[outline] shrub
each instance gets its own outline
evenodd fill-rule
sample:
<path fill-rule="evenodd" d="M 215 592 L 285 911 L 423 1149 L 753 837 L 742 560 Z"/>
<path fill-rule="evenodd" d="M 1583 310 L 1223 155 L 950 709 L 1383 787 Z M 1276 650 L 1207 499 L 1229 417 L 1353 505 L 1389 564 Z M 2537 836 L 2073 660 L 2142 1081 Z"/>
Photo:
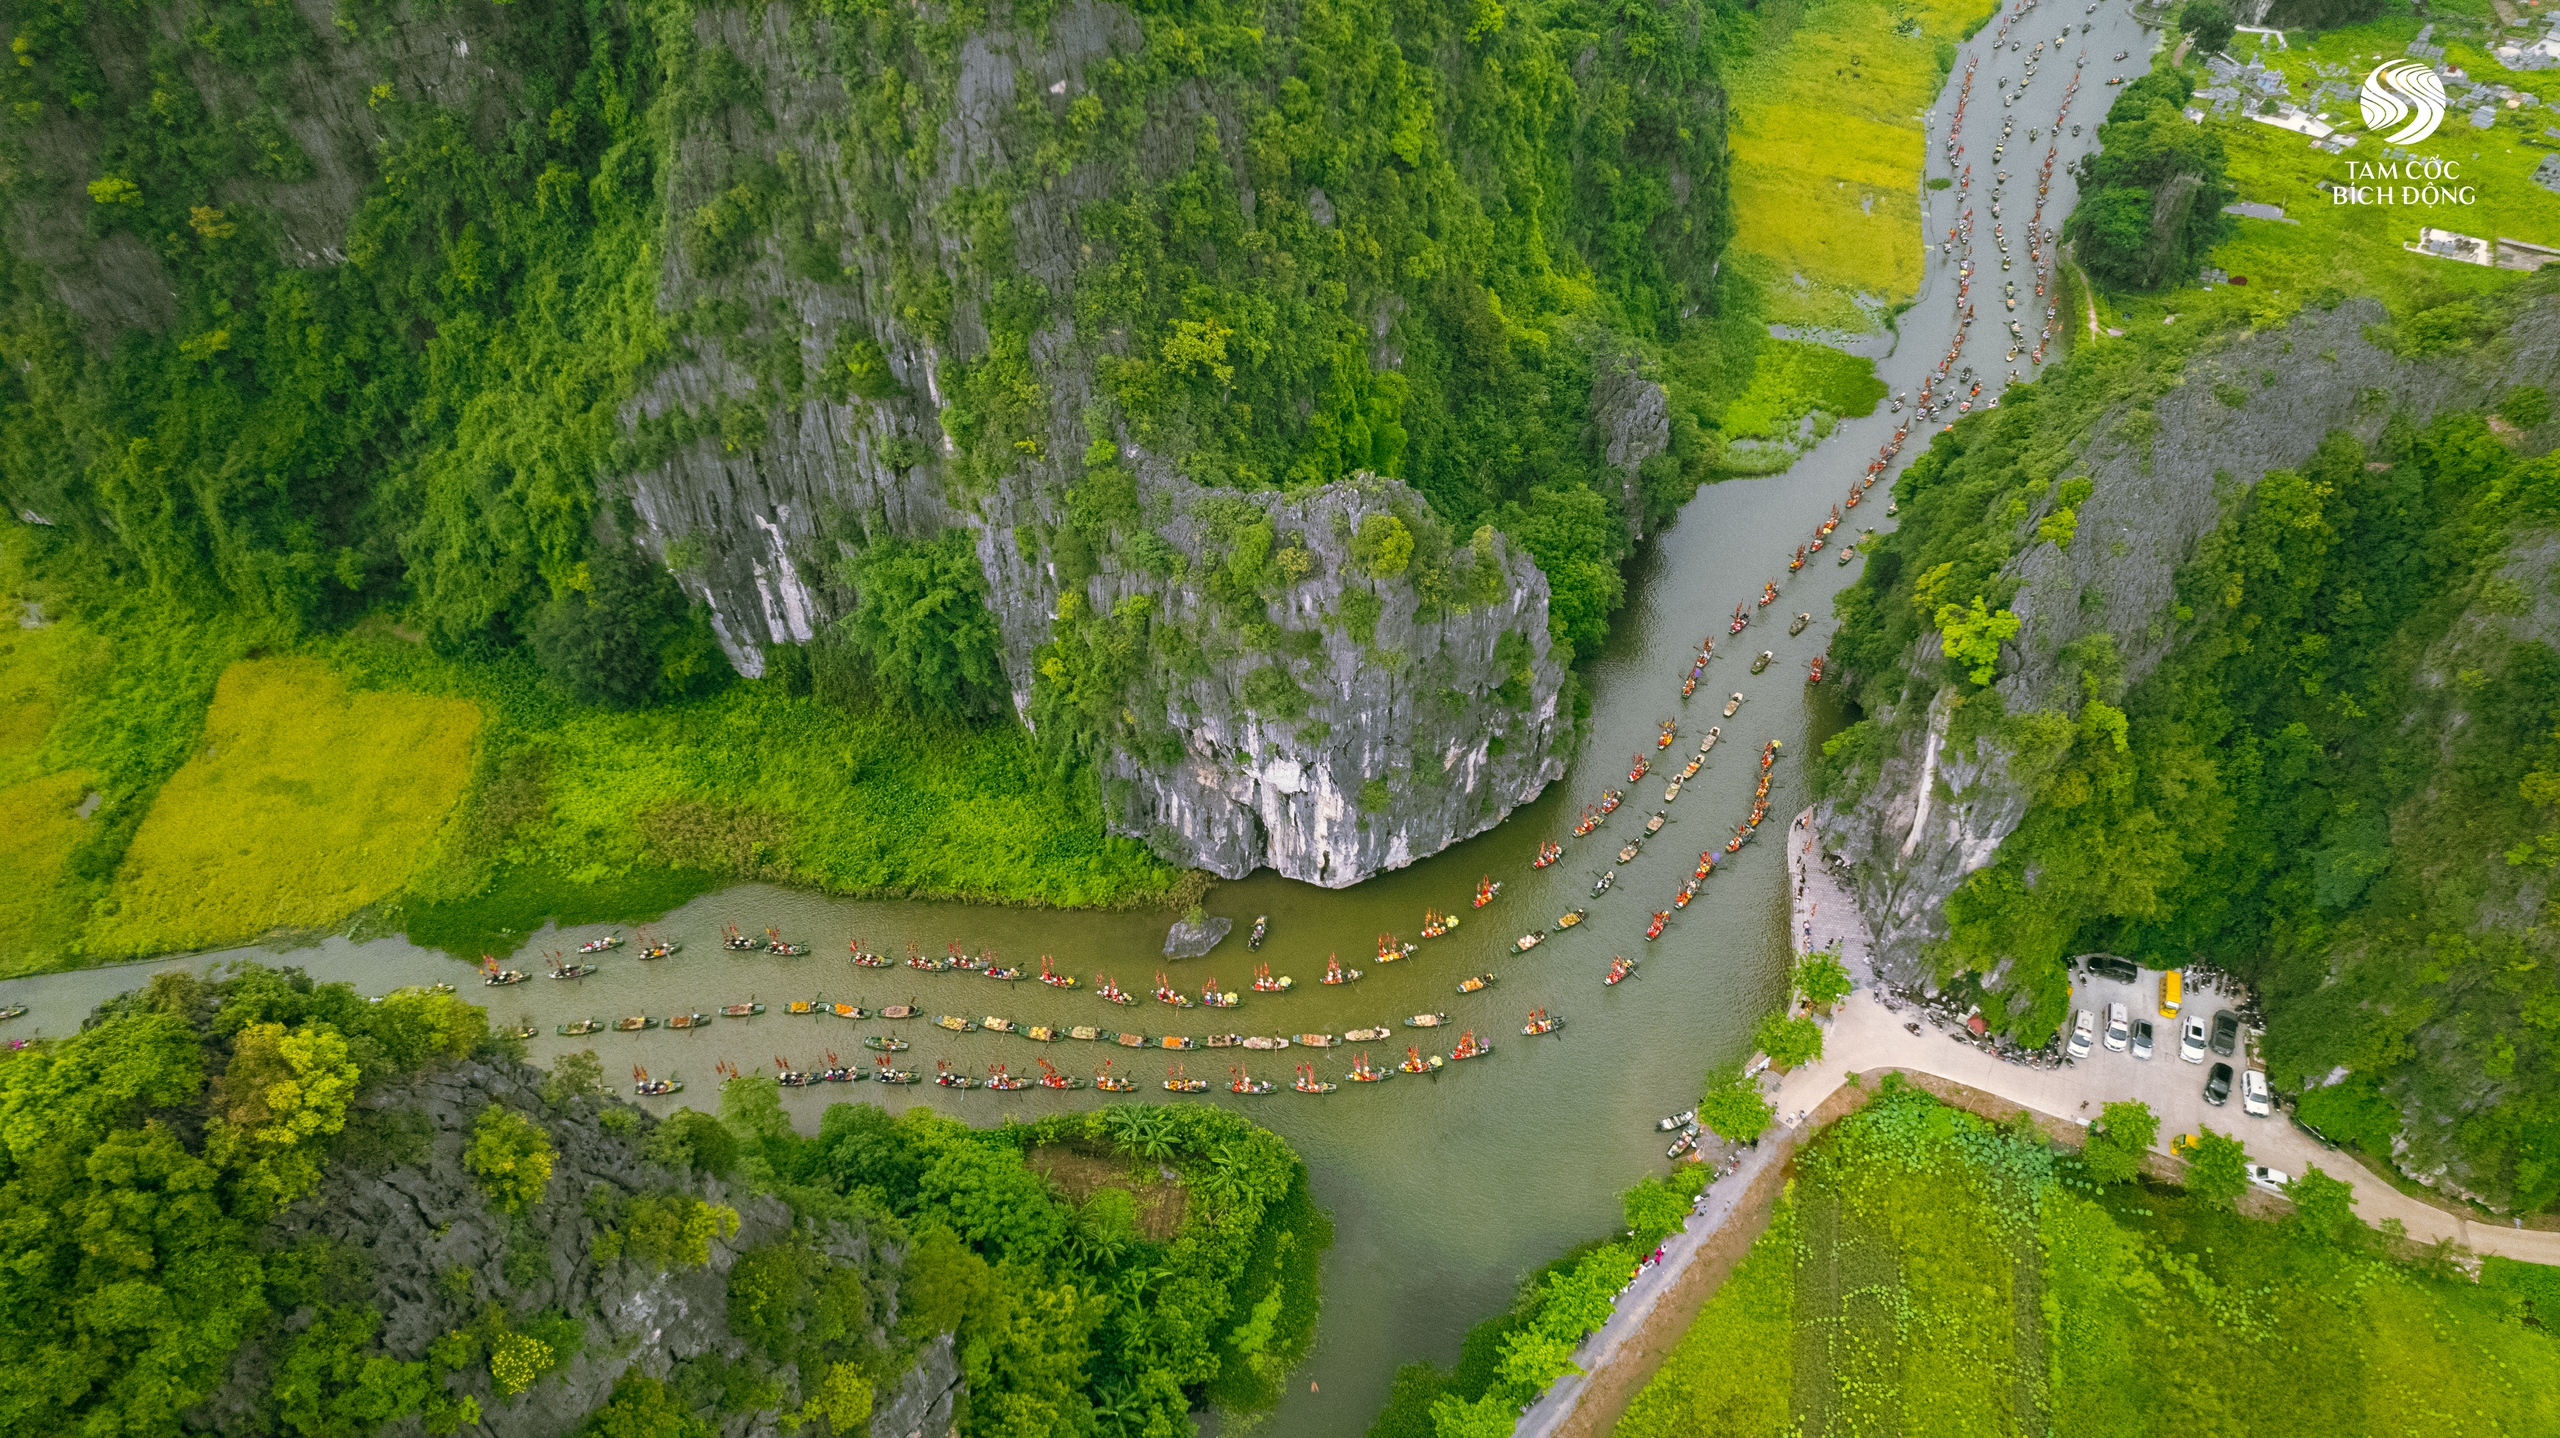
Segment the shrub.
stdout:
<path fill-rule="evenodd" d="M 1764 1017 L 1754 1034 L 1754 1043 L 1780 1069 L 1791 1069 L 1819 1060 L 1823 1051 L 1823 1034 L 1820 1024 L 1808 1017 L 1789 1017 L 1782 1013 L 1773 1013 Z"/>
<path fill-rule="evenodd" d="M 2103 1107 L 2100 1122 L 2092 1126 L 2083 1150 L 2083 1160 L 2093 1179 L 2102 1184 L 2126 1183 L 2140 1176 L 2143 1157 L 2157 1138 L 2159 1121 L 2147 1105 L 2139 1101 L 2110 1102 Z"/>
<path fill-rule="evenodd" d="M 1740 1063 L 1730 1063 L 1710 1072 L 1697 1111 L 1702 1126 L 1734 1143 L 1753 1143 L 1773 1125 L 1776 1111 L 1754 1080 L 1745 1076 Z"/>
<path fill-rule="evenodd" d="M 494 1103 L 483 1109 L 474 1124 L 474 1136 L 464 1155 L 465 1167 L 476 1177 L 489 1200 L 502 1211 L 511 1214 L 541 1200 L 552 1170 L 553 1150 L 544 1129 L 519 1113 Z"/>
<path fill-rule="evenodd" d="M 1381 580 L 1405 574 L 1413 557 L 1415 546 L 1414 536 L 1400 517 L 1391 514 L 1373 513 L 1362 519 L 1355 534 L 1352 549 L 1353 562 L 1371 576 Z"/>

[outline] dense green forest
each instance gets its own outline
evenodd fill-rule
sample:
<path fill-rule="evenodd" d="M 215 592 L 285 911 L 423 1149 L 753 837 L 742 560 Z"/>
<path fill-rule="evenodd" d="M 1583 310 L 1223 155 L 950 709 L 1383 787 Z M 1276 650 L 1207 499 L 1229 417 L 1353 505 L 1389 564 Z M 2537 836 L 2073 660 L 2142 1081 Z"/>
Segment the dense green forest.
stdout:
<path fill-rule="evenodd" d="M 1891 1431 L 2139 1435 L 2242 1431 L 2307 1435 L 2404 1431 L 2507 1436 L 2550 1429 L 2560 1358 L 2548 1321 L 2560 1294 L 2549 1269 L 2490 1258 L 2476 1281 L 2445 1252 L 2420 1250 L 2358 1222 L 2346 1183 L 2315 1171 L 2294 1176 L 2290 1212 L 2276 1221 L 2234 1211 L 2247 1185 L 2235 1160 L 2223 1175 L 2192 1166 L 2185 1187 L 2097 1172 L 2097 1158 L 2054 1148 L 2032 1120 L 2003 1126 L 1945 1106 L 1889 1075 L 1880 1094 L 1811 1142 L 1769 1226 L 1615 1427 L 1618 1438 Z"/>
<path fill-rule="evenodd" d="M 0 1054 L 0 1308 L 8 1317 L 0 1352 L 18 1380 L 0 1394 L 0 1432 L 168 1434 L 227 1385 L 224 1432 L 357 1438 L 405 1414 L 444 1434 L 563 1375 L 572 1358 L 614 1342 L 600 1313 L 538 1303 L 561 1263 L 594 1274 L 578 1292 L 613 1292 L 709 1262 L 709 1245 L 740 1234 L 739 1193 L 779 1195 L 792 1214 L 727 1263 L 725 1336 L 743 1340 L 738 1357 L 714 1348 L 653 1377 L 633 1368 L 583 1433 L 681 1438 L 730 1415 L 765 1413 L 852 1433 L 935 1335 L 954 1334 L 966 1435 L 1182 1434 L 1203 1402 L 1240 1414 L 1267 1407 L 1313 1333 L 1317 1262 L 1331 1235 L 1295 1157 L 1274 1135 L 1212 1107 L 1125 1105 L 984 1132 L 914 1107 L 894 1118 L 872 1105 L 833 1105 L 815 1137 L 794 1135 L 769 1078 L 738 1079 L 722 1093 L 719 1117 L 684 1109 L 663 1123 L 604 1097 L 593 1055 L 566 1057 L 549 1076 L 523 1068 L 477 1007 L 415 989 L 374 1001 L 291 971 L 241 966 L 210 982 L 173 974 L 103 1006 L 81 1033 Z M 278 1224 L 295 1205 L 332 1201 L 334 1177 L 392 1173 L 420 1192 L 463 1190 L 510 1236 L 498 1271 L 439 1270 L 428 1296 L 389 1287 L 375 1270 L 419 1268 L 427 1258 L 398 1234 L 356 1247 Z M 574 1189 L 554 1166 L 599 1143 L 655 1177 L 638 1190 Z M 459 1083 L 490 1093 L 443 1149 L 424 1100 Z M 885 1271 L 844 1255 L 848 1233 L 895 1260 Z M 386 1333 L 425 1329 L 422 1351 L 391 1351 Z M 727 1182 L 727 1200 L 699 1196 L 710 1178 Z M 502 1070 L 530 1081 L 485 1087 Z"/>
<path fill-rule="evenodd" d="M 2074 456 L 2098 424 L 2136 437 L 2170 384 L 2203 384 L 2246 311 L 2221 320 L 2097 346 L 1933 440 L 1896 483 L 1904 520 L 1840 603 L 1842 655 L 1864 707 L 1914 714 L 1941 685 L 1960 698 L 1948 743 L 1994 743 L 2030 799 L 2025 821 L 1948 900 L 1939 974 L 2008 972 L 2026 1007 L 1990 1004 L 1992 1021 L 2039 1042 L 2066 1014 L 2069 954 L 2104 949 L 2170 967 L 2201 960 L 2242 975 L 2266 998 L 2270 1072 L 2311 1123 L 2380 1154 L 2422 1114 L 2416 1163 L 2460 1163 L 2465 1187 L 2504 1205 L 2539 1210 L 2560 1196 L 2560 963 L 2544 913 L 2555 816 L 2549 772 L 2560 757 L 2560 661 L 2534 616 L 2548 606 L 2550 536 L 2560 525 L 2560 459 L 2518 446 L 2551 416 L 2546 391 L 2523 385 L 2494 396 L 2494 412 L 2454 412 L 2414 425 L 2381 388 L 2361 400 L 2374 442 L 2332 433 L 2304 466 L 2221 486 L 2221 519 L 2177 577 L 2175 612 L 2141 642 L 2170 638 L 2166 661 L 2128 685 L 2117 636 L 2099 630 L 2036 662 L 2059 665 L 2063 703 L 2011 714 L 1991 686 L 2019 663 L 2016 558 L 2038 544 L 2069 548 L 2092 484 Z M 2555 292 L 2546 276 L 2487 300 L 2442 300 L 2378 331 L 2403 356 L 2457 363 L 2497 353 L 2508 322 Z M 1891 739 L 1872 719 L 1831 741 L 1824 772 L 1832 794 L 1859 792 Z M 2211 391 L 2226 406 L 2250 404 L 2248 387 L 2223 379 Z"/>
<path fill-rule="evenodd" d="M 0 684 L 27 703 L 0 784 L 33 885 L 0 923 L 0 962 L 20 968 L 249 935 L 238 915 L 157 930 L 123 921 L 147 875 L 129 855 L 160 789 L 199 746 L 219 678 L 240 658 L 315 655 L 356 689 L 467 699 L 483 711 L 461 803 L 415 872 L 340 886 L 375 924 L 423 924 L 473 953 L 550 917 L 642 917 L 719 878 L 766 877 L 844 889 L 1091 905 L 1163 899 L 1179 879 L 1140 844 L 1110 838 L 1079 745 L 1105 733 L 1109 676 L 1063 660 L 1111 653 L 1119 617 L 1096 605 L 1063 621 L 1051 663 L 1004 655 L 965 530 L 904 538 L 848 513 L 798 565 L 843 616 L 742 686 L 712 636 L 699 533 L 640 546 L 638 487 L 771 444 L 786 416 L 820 403 L 909 414 L 948 443 L 891 445 L 899 482 L 967 511 L 1009 472 L 1062 485 L 1066 523 L 1022 536 L 1073 586 L 1110 550 L 1141 571 L 1166 559 L 1128 516 L 1112 435 L 1149 447 L 1201 484 L 1291 490 L 1371 469 L 1411 484 L 1430 514 L 1408 582 L 1464 584 L 1469 535 L 1494 525 L 1549 575 L 1559 653 L 1590 655 L 1605 638 L 1631 541 L 1717 469 L 1726 417 L 1750 435 L 1873 403 L 1873 381 L 1798 363 L 1754 321 L 1754 296 L 1716 263 L 1728 235 L 1720 65 L 1752 44 L 1753 16 L 1706 0 L 1266 6 L 1217 0 L 1139 7 L 1135 41 L 1091 61 L 1086 94 L 998 108 L 1005 149 L 956 192 L 924 187 L 955 118 L 965 40 L 995 31 L 1047 42 L 1054 6 L 817 4 L 758 46 L 721 38 L 724 12 L 686 5 L 459 4 L 434 22 L 401 6 L 359 5 L 321 26 L 296 9 L 199 0 L 113 9 L 13 0 L 0 9 L 17 63 L 0 69 L 0 181 L 15 205 L 0 257 L 0 498 L 13 515 L 0 580 L 53 625 L 0 655 Z M 1636 366 L 1666 386 L 1669 446 L 1630 481 L 1606 463 L 1591 398 L 1603 362 Z M 721 362 L 750 382 L 718 407 L 634 408 L 672 367 Z M 794 299 L 808 288 L 872 316 L 804 347 Z M 931 350 L 933 403 L 891 374 L 876 333 Z M 1030 340 L 1060 325 L 1119 339 L 1041 371 Z M 785 75 L 816 75 L 824 105 L 776 118 Z M 1037 742 L 1007 712 L 1007 662 L 1032 684 Z M 448 21 L 469 36 L 470 84 L 443 83 Z M 1081 248 L 1035 281 L 1022 262 L 1071 233 Z M 1067 373 L 1093 400 L 1061 418 L 1053 383 Z M 347 760 L 280 756 L 280 773 Z"/>

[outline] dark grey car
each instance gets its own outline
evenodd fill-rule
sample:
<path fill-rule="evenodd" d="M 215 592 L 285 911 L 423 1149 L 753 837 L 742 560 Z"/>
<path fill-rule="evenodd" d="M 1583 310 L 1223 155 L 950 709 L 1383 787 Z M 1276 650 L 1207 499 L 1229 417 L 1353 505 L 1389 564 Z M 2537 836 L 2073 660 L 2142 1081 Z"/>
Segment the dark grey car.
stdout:
<path fill-rule="evenodd" d="M 2210 1046 L 2213 1053 L 2225 1057 L 2235 1056 L 2239 1024 L 2236 1014 L 2227 1008 L 2216 1012 L 2212 1020 Z"/>
<path fill-rule="evenodd" d="M 2203 1092 L 2207 1102 L 2215 1106 L 2224 1106 L 2230 1095 L 2235 1071 L 2230 1064 L 2218 1062 L 2211 1067 Z"/>

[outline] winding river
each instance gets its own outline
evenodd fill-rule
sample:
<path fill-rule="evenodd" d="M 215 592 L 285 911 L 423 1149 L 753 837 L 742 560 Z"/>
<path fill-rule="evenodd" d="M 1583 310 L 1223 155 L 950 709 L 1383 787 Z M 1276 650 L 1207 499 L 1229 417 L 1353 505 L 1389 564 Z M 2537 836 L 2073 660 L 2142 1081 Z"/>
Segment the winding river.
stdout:
<path fill-rule="evenodd" d="M 614 1081 L 635 1064 L 690 1083 L 686 1098 L 708 1107 L 718 1059 L 749 1069 L 818 1066 L 830 1053 L 862 1066 L 861 1036 L 895 1030 L 914 1045 L 902 1060 L 930 1075 L 935 1058 L 980 1075 L 991 1062 L 1089 1076 L 1106 1057 L 1160 1101 L 1166 1054 L 898 1024 L 784 1015 L 785 999 L 815 997 L 1051 1025 L 1089 1024 L 1192 1034 L 1334 1032 L 1445 1010 L 1452 1027 L 1366 1047 L 1383 1066 L 1416 1037 L 1441 1054 L 1470 1026 L 1497 1052 L 1439 1073 L 1305 1097 L 1284 1087 L 1301 1057 L 1339 1081 L 1351 1050 L 1188 1054 L 1189 1070 L 1222 1086 L 1199 1100 L 1240 1106 L 1296 1144 L 1336 1225 L 1317 1346 L 1266 1429 L 1276 1438 L 1360 1433 L 1385 1398 L 1397 1365 L 1420 1357 L 1451 1363 L 1467 1325 L 1507 1304 L 1520 1273 L 1616 1222 L 1616 1193 L 1666 1163 L 1653 1120 L 1690 1104 L 1706 1067 L 1745 1052 L 1754 1020 L 1781 998 L 1788 955 L 1782 824 L 1807 801 L 1805 759 L 1839 723 L 1840 686 L 1807 687 L 1806 667 L 1832 634 L 1831 599 L 1856 573 L 1834 559 L 1861 527 L 1887 525 L 1881 486 L 1797 576 L 1784 567 L 1899 422 L 1884 408 L 1841 427 L 1788 473 L 1706 487 L 1636 562 L 1610 645 L 1585 674 L 1596 700 L 1588 738 L 1564 779 L 1489 834 L 1345 892 L 1264 876 L 1217 886 L 1208 905 L 1238 930 L 1206 960 L 1162 962 L 1165 915 L 1068 913 L 837 899 L 749 884 L 706 896 L 651 927 L 683 952 L 653 964 L 616 950 L 590 979 L 482 991 L 468 966 L 396 939 L 204 956 L 0 982 L 0 1001 L 30 1005 L 13 1033 L 68 1032 L 98 1002 L 163 970 L 258 956 L 373 991 L 442 979 L 539 1028 L 533 1058 L 593 1046 Z M 2015 111 L 2019 128 L 2049 124 L 2076 52 L 2092 57 L 2044 212 L 2056 226 L 2072 203 L 2066 166 L 2093 143 L 2115 51 L 2150 47 L 2122 3 L 2109 3 L 2086 37 L 2078 6 L 2035 6 L 2012 30 L 2032 44 L 2071 21 L 2071 46 Z M 960 1092 L 870 1084 L 794 1090 L 785 1102 L 807 1128 L 829 1102 L 929 1103 L 974 1122 L 1102 1102 L 1101 1094 Z M 1086 982 L 1082 991 L 849 966 L 844 949 L 853 937 L 880 953 L 990 947 L 1030 968 L 1045 954 Z M 1955 260 L 1932 253 L 1924 288 L 1879 367 L 1892 390 L 1913 392 L 1954 339 Z M 1723 863 L 1656 942 L 1644 936 L 1706 847 L 1720 848 L 1751 808 L 1761 743 L 1781 738 L 1766 833 Z M 552 1026 L 572 1019 L 707 1010 L 754 995 L 770 1012 L 698 1030 L 553 1038 Z M 1195 996 L 1210 975 L 1245 998 L 1233 1013 L 1108 1005 L 1089 992 L 1097 971 L 1144 995 L 1160 968 Z M 1987 59 L 1989 31 L 1960 54 L 1985 54 L 1964 138 L 1985 151 L 2000 121 L 1994 74 L 2019 74 L 2023 55 Z M 1463 926 L 1396 964 L 1374 962 L 1378 934 L 1417 939 L 1426 907 L 1459 912 Z M 778 928 L 813 951 L 796 960 L 722 950 L 724 924 Z M 1675 803 L 1663 803 L 1664 785 L 1713 723 L 1725 736 Z M 1610 786 L 1628 789 L 1626 804 L 1588 839 L 1569 837 L 1577 813 Z M 1240 1055 L 1281 1090 L 1255 1099 L 1222 1092 L 1228 1065 Z M 1980 323 L 1964 357 L 1991 378 L 2005 372 L 1994 323 Z M 1726 616 L 1776 578 L 1782 592 L 1739 637 L 1726 634 Z M 1933 240 L 1953 222 L 1960 191 L 1923 192 Z M 1690 701 L 1678 693 L 1700 641 L 1712 636 L 1717 654 Z M 1628 864 L 1613 859 L 1655 809 L 1670 821 Z M 537 936 L 518 963 L 603 932 L 592 928 Z M 1561 1034 L 1528 1040 L 1519 1027 L 1536 1006 L 1567 1020 Z M 1351 987 L 1319 986 L 1328 954 L 1367 973 Z M 1641 958 L 1641 973 L 1612 989 L 1601 978 L 1615 953 Z M 1287 994 L 1250 993 L 1253 966 L 1296 978 Z M 1961 57 L 1931 128 L 1937 146 L 1964 72 Z M 1541 871 L 1530 862 L 1544 839 L 1566 843 L 1564 859 Z M 1257 914 L 1270 916 L 1269 942 L 1249 955 L 1243 938 Z M 1501 977 L 1489 991 L 1459 996 L 1459 979 L 1488 969 Z M 1503 882 L 1490 906 L 1468 907 L 1479 877 Z M 1525 956 L 1510 944 L 1531 928 L 1552 936 Z M 1590 920 L 1559 934 L 1553 920 L 1580 905 Z M 1615 867 L 1615 889 L 1594 900 L 1593 874 Z M 1657 772 L 1627 785 L 1638 752 Z M 1815 616 L 1802 636 L 1785 633 L 1795 612 Z M 1777 654 L 1765 674 L 1747 671 L 1760 649 Z M 1663 720 L 1678 724 L 1670 747 L 1655 747 Z M 1726 720 L 1722 700 L 1739 689 L 1746 702 Z"/>

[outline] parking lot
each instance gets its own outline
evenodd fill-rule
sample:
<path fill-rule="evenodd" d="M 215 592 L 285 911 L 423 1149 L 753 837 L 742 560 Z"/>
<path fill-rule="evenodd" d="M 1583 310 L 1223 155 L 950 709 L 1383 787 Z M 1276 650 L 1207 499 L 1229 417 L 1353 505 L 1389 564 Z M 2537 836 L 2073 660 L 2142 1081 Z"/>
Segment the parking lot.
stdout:
<path fill-rule="evenodd" d="M 2094 1117 L 2104 1102 L 2139 1098 L 2161 1119 L 2163 1143 L 2202 1124 L 2241 1135 L 2254 1148 L 2258 1129 L 2291 1126 L 2280 1110 L 2264 1119 L 2243 1115 L 2237 1072 L 2250 1066 L 2255 1034 L 2243 1024 L 2230 1059 L 2208 1051 L 2202 1063 L 2186 1063 L 2179 1057 L 2179 1027 L 2190 1014 L 2210 1025 L 2216 1010 L 2237 1007 L 2221 994 L 2201 986 L 2187 988 L 2179 1018 L 2163 1018 L 2158 1012 L 2160 972 L 2143 969 L 2132 984 L 2086 975 L 2073 993 L 2074 1010 L 2093 1010 L 2099 1030 L 2090 1054 L 2067 1065 L 2061 1073 L 2078 1078 L 2106 1095 L 2081 1116 Z M 2149 1020 L 2154 1026 L 2153 1056 L 2147 1060 L 2107 1049 L 2103 1038 L 2109 1004 L 2125 1003 L 2131 1021 Z M 2204 1100 L 2205 1078 L 2215 1062 L 2230 1062 L 2235 1072 L 2230 1100 L 2218 1109 Z"/>

